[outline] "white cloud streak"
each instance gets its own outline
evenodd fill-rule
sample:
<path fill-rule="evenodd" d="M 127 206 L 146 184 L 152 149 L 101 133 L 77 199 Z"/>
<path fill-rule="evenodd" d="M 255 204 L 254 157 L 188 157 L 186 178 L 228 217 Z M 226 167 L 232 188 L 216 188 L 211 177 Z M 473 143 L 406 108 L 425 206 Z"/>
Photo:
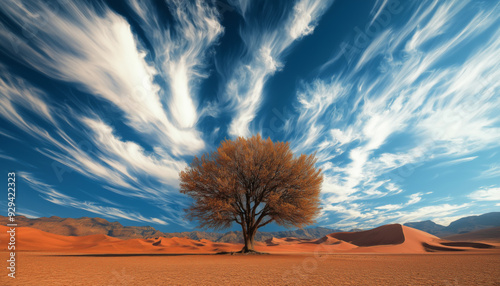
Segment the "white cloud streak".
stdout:
<path fill-rule="evenodd" d="M 13 2 L 3 5 L 1 9 L 10 19 L 28 31 L 32 31 L 29 40 L 7 29 L 0 31 L 1 46 L 20 62 L 54 78 L 79 84 L 82 89 L 110 103 L 123 112 L 127 124 L 155 144 L 166 146 L 175 154 L 182 154 L 195 152 L 204 148 L 204 143 L 196 129 L 192 128 L 196 121 L 195 107 L 189 95 L 189 81 L 198 52 L 192 50 L 195 45 L 188 37 L 187 51 L 178 57 L 180 62 L 165 62 L 170 70 L 176 72 L 172 84 L 172 103 L 169 107 L 174 121 L 168 117 L 162 98 L 163 92 L 154 80 L 159 71 L 145 60 L 146 53 L 126 20 L 105 7 L 99 7 L 100 12 L 84 3 L 74 3 L 65 1 L 64 4 L 55 1 L 52 7 L 42 2 Z M 181 27 L 180 33 L 189 36 L 195 36 L 194 26 Z M 207 25 L 216 30 L 215 34 L 221 33 L 214 18 L 209 18 Z M 176 16 L 180 18 L 188 17 L 187 12 L 178 8 Z M 165 42 L 164 47 L 173 46 L 177 43 Z M 16 43 L 16 51 L 10 48 L 12 42 Z M 194 9 L 204 9 L 199 5 L 193 5 Z M 17 52 L 24 57 L 16 57 Z M 216 37 L 210 33 L 209 37 Z"/>
<path fill-rule="evenodd" d="M 16 161 L 16 158 L 10 156 L 5 154 L 1 151 L 0 152 L 0 159 L 8 160 L 12 161 Z"/>
<path fill-rule="evenodd" d="M 456 213 L 458 211 L 463 210 L 470 206 L 469 204 L 454 205 L 446 204 L 438 205 L 425 206 L 413 211 L 405 212 L 397 214 L 397 219 L 393 221 L 396 221 L 402 223 L 412 222 L 432 219 L 436 219 L 439 221 L 440 218 L 444 218 L 448 217 L 452 214 Z"/>
<path fill-rule="evenodd" d="M 476 159 L 479 156 L 472 156 L 470 157 L 466 157 L 453 160 L 442 162 L 437 164 L 432 167 L 435 167 L 450 166 L 462 163 L 471 161 Z"/>
<path fill-rule="evenodd" d="M 28 185 L 32 189 L 39 192 L 44 199 L 52 203 L 59 205 L 83 210 L 109 218 L 119 219 L 124 219 L 137 222 L 144 222 L 165 225 L 168 223 L 158 218 L 147 218 L 138 213 L 127 211 L 113 207 L 102 206 L 94 202 L 84 201 L 80 201 L 72 197 L 55 190 L 53 186 L 40 181 L 31 174 L 26 172 L 18 172 L 18 174 Z"/>
<path fill-rule="evenodd" d="M 500 201 L 500 187 L 483 187 L 471 193 L 468 197 L 473 200 L 480 201 Z"/>
<path fill-rule="evenodd" d="M 425 162 L 438 158 L 468 157 L 452 160 L 447 164 L 455 164 L 472 160 L 477 157 L 466 155 L 500 145 L 500 120 L 498 113 L 500 109 L 500 82 L 495 78 L 500 78 L 500 52 L 499 5 L 486 8 L 476 7 L 473 13 L 465 1 L 450 1 L 445 3 L 422 3 L 416 8 L 407 23 L 399 28 L 387 28 L 371 40 L 366 49 L 357 55 L 356 65 L 326 79 L 318 79 L 310 83 L 305 83 L 298 95 L 298 117 L 295 130 L 305 130 L 292 140 L 295 152 L 306 153 L 317 152 L 320 167 L 324 170 L 325 178 L 323 187 L 325 215 L 329 211 L 341 213 L 333 204 L 346 203 L 347 212 L 353 201 L 372 199 L 395 194 L 399 184 Z M 486 37 L 484 45 L 475 46 L 460 65 L 442 65 L 449 56 L 459 57 L 478 35 Z M 401 220 L 429 216 L 436 209 L 454 209 L 452 204 L 429 208 L 399 216 Z M 474 15 L 469 18 L 463 18 L 465 8 Z M 397 210 L 397 205 L 387 205 L 387 209 Z M 411 138 L 411 144 L 405 141 L 404 137 Z M 371 59 L 382 58 L 378 63 Z M 334 56 L 337 61 L 342 57 Z"/>
<path fill-rule="evenodd" d="M 16 77 L 10 76 L 5 68 L 0 75 L 0 93 L 1 111 L 0 116 L 36 140 L 40 140 L 43 144 L 34 149 L 54 161 L 49 165 L 58 179 L 61 183 L 71 171 L 75 171 L 93 180 L 99 181 L 109 190 L 130 197 L 135 197 L 149 200 L 153 204 L 163 204 L 173 200 L 177 200 L 180 195 L 176 191 L 178 184 L 178 173 L 187 166 L 184 161 L 174 159 L 161 148 L 157 148 L 152 152 L 148 153 L 137 143 L 123 140 L 116 135 L 114 130 L 95 115 L 89 114 L 85 116 L 80 115 L 67 106 L 63 108 L 46 104 L 47 94 Z M 27 121 L 37 115 L 37 121 Z M 15 159 L 0 153 L 0 157 Z M 76 134 L 82 135 L 74 138 L 68 134 Z M 51 126 L 50 130 L 45 129 L 46 124 Z"/>
<path fill-rule="evenodd" d="M 240 33 L 246 46 L 246 54 L 234 68 L 234 72 L 227 82 L 223 99 L 235 115 L 230 124 L 228 133 L 233 136 L 247 136 L 251 135 L 250 124 L 254 119 L 263 99 L 263 89 L 268 78 L 283 67 L 282 58 L 287 49 L 297 40 L 312 33 L 317 22 L 330 5 L 332 1 L 300 0 L 295 3 L 292 13 L 276 28 L 265 27 L 257 30 L 254 26 L 243 27 Z M 248 22 L 246 13 L 249 3 L 244 1 L 239 3 L 238 8 L 244 18 Z"/>
<path fill-rule="evenodd" d="M 477 215 L 478 214 L 470 213 L 469 214 L 465 214 L 454 216 L 445 217 L 437 218 L 431 220 L 437 224 L 444 226 L 449 226 L 451 222 L 455 221 L 464 217 Z"/>
<path fill-rule="evenodd" d="M 154 48 L 156 57 L 156 65 L 164 76 L 170 88 L 170 94 L 166 101 L 173 118 L 181 128 L 192 128 L 199 118 L 197 102 L 195 81 L 208 76 L 204 69 L 208 52 L 213 45 L 217 43 L 224 30 L 219 21 L 219 16 L 215 7 L 209 6 L 206 2 L 198 0 L 193 3 L 173 0 L 167 2 L 176 21 L 168 29 L 164 28 L 162 23 L 164 20 L 147 2 L 131 0 L 130 5 L 136 14 L 146 35 Z"/>
<path fill-rule="evenodd" d="M 481 173 L 477 178 L 481 179 L 485 179 L 492 178 L 500 177 L 500 165 L 492 164 L 494 165 L 489 166 L 489 168 L 481 172 Z"/>
<path fill-rule="evenodd" d="M 471 204 L 447 204 L 423 206 L 416 209 L 404 210 L 401 205 L 385 205 L 377 207 L 373 209 L 366 205 L 354 203 L 347 206 L 343 205 L 327 206 L 328 211 L 334 211 L 340 215 L 342 219 L 335 223 L 329 225 L 329 227 L 346 229 L 353 228 L 362 228 L 360 229 L 372 228 L 377 225 L 393 223 L 398 223 L 403 224 L 409 222 L 413 222 L 427 220 L 439 221 L 445 223 L 455 217 L 457 218 L 465 216 L 463 215 L 452 216 L 458 212 L 462 212 L 468 209 Z"/>

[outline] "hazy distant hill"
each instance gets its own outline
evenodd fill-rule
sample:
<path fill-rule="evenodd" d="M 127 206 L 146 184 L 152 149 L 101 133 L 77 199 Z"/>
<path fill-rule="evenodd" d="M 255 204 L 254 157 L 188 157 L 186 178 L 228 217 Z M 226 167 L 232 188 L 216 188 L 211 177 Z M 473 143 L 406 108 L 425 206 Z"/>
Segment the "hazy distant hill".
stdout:
<path fill-rule="evenodd" d="M 488 228 L 461 234 L 457 234 L 445 237 L 443 238 L 445 239 L 455 241 L 475 241 L 496 242 L 500 242 L 500 227 L 496 227 L 492 228 Z"/>
<path fill-rule="evenodd" d="M 446 229 L 447 231 L 459 234 L 482 229 L 494 227 L 500 227 L 500 212 L 493 212 L 477 216 L 471 216 L 462 218 L 455 221 L 450 224 Z"/>
<path fill-rule="evenodd" d="M 84 217 L 75 219 L 73 218 L 63 218 L 55 216 L 32 219 L 21 216 L 16 216 L 16 223 L 20 226 L 24 226 L 31 227 L 52 233 L 62 235 L 79 236 L 97 234 L 103 234 L 120 238 L 144 238 L 158 236 L 162 235 L 162 232 L 156 230 L 155 228 L 147 226 L 136 227 L 124 226 L 117 222 L 110 222 L 101 218 L 94 218 Z"/>
<path fill-rule="evenodd" d="M 150 226 L 143 226 L 139 227 L 133 226 L 124 226 L 117 222 L 110 222 L 105 219 L 84 217 L 80 218 L 62 218 L 55 216 L 32 219 L 21 216 L 16 216 L 16 221 L 19 226 L 31 227 L 52 233 L 62 235 L 79 236 L 97 234 L 103 234 L 123 239 L 139 238 L 172 237 L 186 237 L 197 240 L 206 239 L 216 242 L 230 242 L 234 243 L 241 242 L 242 235 L 240 231 L 232 231 L 224 233 L 208 232 L 199 231 L 168 233 L 161 232 Z M 258 232 L 256 235 L 256 241 L 264 241 L 270 238 L 275 237 L 279 238 L 286 237 L 293 237 L 311 239 L 320 238 L 326 235 L 340 230 L 317 227 L 315 228 L 299 229 L 291 231 L 267 232 Z M 2 221 L 6 221 L 7 217 L 1 216 Z"/>
<path fill-rule="evenodd" d="M 441 237 L 447 236 L 455 234 L 460 234 L 478 230 L 488 228 L 496 227 L 500 227 L 500 212 L 492 212 L 481 215 L 465 217 L 452 222 L 449 226 L 446 227 L 435 223 L 429 220 L 420 222 L 415 222 L 405 223 L 404 225 L 424 231 L 435 235 Z"/>
<path fill-rule="evenodd" d="M 314 228 L 300 229 L 290 231 L 266 232 L 257 232 L 255 239 L 258 241 L 264 241 L 274 237 L 279 238 L 288 237 L 292 237 L 308 239 L 313 239 L 320 238 L 330 233 L 340 231 L 340 230 L 331 229 L 319 227 Z M 208 239 L 215 242 L 230 242 L 234 243 L 238 242 L 242 242 L 242 235 L 241 231 L 232 231 L 224 233 L 204 232 L 196 231 L 191 232 L 169 233 L 164 233 L 164 237 L 186 237 L 197 240 L 202 239 Z"/>
<path fill-rule="evenodd" d="M 433 221 L 427 220 L 426 221 L 405 223 L 404 225 L 407 226 L 424 231 L 431 234 L 436 235 L 443 233 L 443 232 L 446 227 L 435 223 Z"/>

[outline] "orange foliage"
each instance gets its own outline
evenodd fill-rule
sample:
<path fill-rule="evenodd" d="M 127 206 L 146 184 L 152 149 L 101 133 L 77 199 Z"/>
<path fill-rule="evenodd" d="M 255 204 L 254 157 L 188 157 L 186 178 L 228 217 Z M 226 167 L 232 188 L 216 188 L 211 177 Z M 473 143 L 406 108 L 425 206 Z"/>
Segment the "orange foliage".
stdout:
<path fill-rule="evenodd" d="M 245 243 L 244 251 L 253 251 L 253 240 L 257 229 L 272 222 L 288 227 L 292 226 L 301 227 L 313 223 L 320 210 L 320 188 L 323 178 L 320 169 L 315 168 L 316 158 L 312 155 L 301 155 L 297 157 L 293 155 L 288 143 L 280 142 L 272 142 L 269 137 L 266 141 L 259 135 L 247 139 L 240 137 L 235 140 L 225 140 L 216 151 L 210 154 L 206 154 L 199 158 L 195 157 L 190 166 L 180 173 L 180 192 L 189 196 L 194 199 L 194 204 L 188 209 L 189 218 L 198 220 L 202 227 L 221 229 L 230 227 L 234 221 L 242 226 Z"/>

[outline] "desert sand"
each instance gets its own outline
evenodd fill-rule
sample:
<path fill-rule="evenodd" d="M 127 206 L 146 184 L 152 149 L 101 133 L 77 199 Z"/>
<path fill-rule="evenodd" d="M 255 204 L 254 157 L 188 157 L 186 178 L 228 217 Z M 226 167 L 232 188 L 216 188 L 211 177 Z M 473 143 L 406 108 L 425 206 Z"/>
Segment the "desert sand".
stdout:
<path fill-rule="evenodd" d="M 409 227 L 393 224 L 366 231 L 333 233 L 319 239 L 273 238 L 256 244 L 256 250 L 269 253 L 268 255 L 219 255 L 215 253 L 237 251 L 242 248 L 242 244 L 217 243 L 207 240 L 195 240 L 184 238 L 120 239 L 104 235 L 74 236 L 62 236 L 27 227 L 17 227 L 16 279 L 8 278 L 6 269 L 0 279 L 0 285 L 297 285 L 500 285 L 500 244 L 449 241 Z M 6 241 L 6 227 L 0 226 L 0 241 Z M 3 245 L 0 260 L 8 260 L 8 253 Z"/>
<path fill-rule="evenodd" d="M 0 285 L 179 285 L 451 285 L 500 285 L 500 254 L 437 253 L 423 254 L 349 254 L 315 255 L 281 254 L 250 256 L 212 255 L 100 257 L 88 256 L 53 256 L 47 253 L 20 253 L 16 279 L 11 279 L 3 274 L 0 279 Z M 2 252 L 2 261 L 7 256 Z"/>
<path fill-rule="evenodd" d="M 333 233 L 319 239 L 273 238 L 263 242 L 256 242 L 255 250 L 270 253 L 396 253 L 400 254 L 423 253 L 438 251 L 484 251 L 494 247 L 494 244 L 464 243 L 447 241 L 419 230 L 397 224 L 380 226 L 372 230 L 357 232 L 347 232 Z M 85 236 L 65 236 L 49 233 L 29 227 L 17 227 L 17 251 L 40 252 L 49 252 L 81 254 L 141 253 L 158 254 L 212 254 L 222 252 L 232 252 L 240 250 L 243 246 L 242 244 L 225 243 L 218 243 L 207 240 L 194 240 L 186 238 L 169 238 L 161 237 L 149 239 L 132 239 L 124 240 L 100 234 Z M 0 226 L 0 239 L 6 240 L 8 227 Z M 6 250 L 6 243 L 1 250 Z"/>

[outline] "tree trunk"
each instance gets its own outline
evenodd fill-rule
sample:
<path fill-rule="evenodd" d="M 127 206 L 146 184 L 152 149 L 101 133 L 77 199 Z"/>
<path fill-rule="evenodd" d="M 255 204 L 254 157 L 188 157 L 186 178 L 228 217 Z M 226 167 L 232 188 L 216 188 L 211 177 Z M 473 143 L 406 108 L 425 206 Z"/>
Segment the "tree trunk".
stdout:
<path fill-rule="evenodd" d="M 244 253 L 252 252 L 256 252 L 254 249 L 254 240 L 256 232 L 256 230 L 257 229 L 246 232 L 246 234 L 244 231 L 244 242 L 245 244 L 241 252 Z"/>

